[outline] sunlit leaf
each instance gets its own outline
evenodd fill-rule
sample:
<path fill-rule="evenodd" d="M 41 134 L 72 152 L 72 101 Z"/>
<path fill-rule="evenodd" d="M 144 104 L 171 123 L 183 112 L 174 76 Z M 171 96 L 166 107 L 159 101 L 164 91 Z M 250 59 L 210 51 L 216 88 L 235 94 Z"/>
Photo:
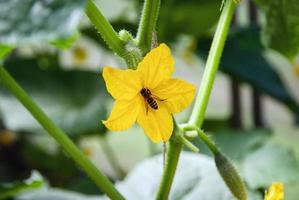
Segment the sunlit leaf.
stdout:
<path fill-rule="evenodd" d="M 14 182 L 13 183 L 9 183 L 1 184 L 0 182 L 0 199 L 6 199 L 10 197 L 12 197 L 21 192 L 25 192 L 24 191 L 36 189 L 42 187 L 44 183 L 44 181 L 40 174 L 38 172 L 34 171 L 33 171 L 31 175 L 27 180 Z"/>
<path fill-rule="evenodd" d="M 62 50 L 69 49 L 79 37 L 80 36 L 79 32 L 75 32 L 74 34 L 67 38 L 59 38 L 52 41 L 51 40 L 51 44 Z"/>
<path fill-rule="evenodd" d="M 0 44 L 0 63 L 1 61 L 1 60 L 5 58 L 13 49 L 13 46 L 9 45 Z"/>

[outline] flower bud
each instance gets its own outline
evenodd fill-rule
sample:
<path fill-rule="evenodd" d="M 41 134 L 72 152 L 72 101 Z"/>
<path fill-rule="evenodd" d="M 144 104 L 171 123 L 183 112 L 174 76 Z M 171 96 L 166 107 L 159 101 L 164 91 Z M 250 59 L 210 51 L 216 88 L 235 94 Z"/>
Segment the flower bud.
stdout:
<path fill-rule="evenodd" d="M 239 200 L 247 200 L 247 192 L 245 186 L 245 185 L 238 172 L 231 161 L 229 159 L 219 152 L 220 153 L 215 154 L 215 162 L 218 170 L 226 184 L 234 196 Z"/>
<path fill-rule="evenodd" d="M 125 30 L 121 30 L 120 32 L 119 30 L 119 38 L 123 41 L 127 43 L 128 42 L 133 39 L 133 37 L 129 32 Z"/>

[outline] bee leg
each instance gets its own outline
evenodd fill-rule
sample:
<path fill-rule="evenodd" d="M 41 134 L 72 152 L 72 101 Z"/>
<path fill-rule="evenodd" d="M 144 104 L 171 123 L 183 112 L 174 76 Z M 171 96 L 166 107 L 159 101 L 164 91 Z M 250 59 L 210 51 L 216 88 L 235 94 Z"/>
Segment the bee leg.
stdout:
<path fill-rule="evenodd" d="M 148 113 L 148 104 L 145 99 L 144 99 L 146 110 L 146 116 Z"/>
<path fill-rule="evenodd" d="M 147 103 L 146 105 L 146 114 L 148 114 L 148 107 L 149 107 Z"/>

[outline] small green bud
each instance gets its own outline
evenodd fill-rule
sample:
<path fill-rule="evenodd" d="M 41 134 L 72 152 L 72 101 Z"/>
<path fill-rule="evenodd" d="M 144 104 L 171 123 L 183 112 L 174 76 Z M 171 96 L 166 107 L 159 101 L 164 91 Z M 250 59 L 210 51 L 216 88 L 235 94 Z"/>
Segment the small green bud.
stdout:
<path fill-rule="evenodd" d="M 124 30 L 119 31 L 119 38 L 123 41 L 127 43 L 128 42 L 132 40 L 133 40 L 133 36 L 128 31 L 123 29 Z"/>
<path fill-rule="evenodd" d="M 234 196 L 239 200 L 247 200 L 247 192 L 245 186 L 245 185 L 238 172 L 231 161 L 225 156 L 219 152 L 220 153 L 215 154 L 215 162 L 218 170 L 226 184 Z"/>

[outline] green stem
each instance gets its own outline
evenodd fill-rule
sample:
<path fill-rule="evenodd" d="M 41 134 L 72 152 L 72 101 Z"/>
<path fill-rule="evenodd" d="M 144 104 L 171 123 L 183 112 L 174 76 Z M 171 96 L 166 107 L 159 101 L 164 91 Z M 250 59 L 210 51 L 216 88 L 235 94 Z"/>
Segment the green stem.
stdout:
<path fill-rule="evenodd" d="M 201 140 L 205 143 L 212 152 L 215 155 L 219 153 L 220 152 L 214 141 L 200 129 L 197 126 L 193 125 L 186 124 L 182 124 L 181 126 L 180 124 L 180 128 L 184 131 L 196 131 Z"/>
<path fill-rule="evenodd" d="M 111 50 L 117 54 L 122 58 L 125 54 L 126 56 L 125 44 L 119 37 L 117 33 L 113 28 L 109 22 L 103 15 L 93 2 L 92 0 L 88 0 L 88 2 L 86 8 L 86 14 L 101 36 L 107 44 Z"/>
<path fill-rule="evenodd" d="M 144 4 L 141 18 L 137 34 L 138 45 L 144 54 L 150 51 L 151 47 L 153 32 L 155 31 L 157 19 L 158 17 L 160 5 L 160 0 L 145 0 Z"/>
<path fill-rule="evenodd" d="M 121 39 L 117 33 L 113 28 L 107 19 L 105 18 L 101 12 L 93 2 L 92 0 L 88 0 L 88 2 L 86 8 L 86 14 L 101 36 L 111 50 L 125 60 L 129 68 L 134 69 L 138 66 L 137 65 L 141 60 L 142 59 L 140 51 L 137 47 L 133 44 L 134 42 L 130 40 L 126 41 L 121 40 Z"/>
<path fill-rule="evenodd" d="M 182 143 L 178 140 L 176 132 L 179 129 L 175 129 L 172 137 L 169 142 L 167 150 L 167 154 L 165 166 L 162 179 L 160 185 L 158 193 L 156 199 L 159 200 L 164 200 L 168 199 L 168 197 L 175 174 L 177 165 L 182 147 Z"/>
<path fill-rule="evenodd" d="M 199 152 L 199 149 L 191 142 L 186 138 L 185 138 L 183 134 L 179 134 L 181 135 L 178 135 L 178 137 L 181 143 L 187 147 L 188 149 L 194 152 Z"/>
<path fill-rule="evenodd" d="M 215 143 L 201 130 L 197 128 L 196 130 L 198 133 L 198 134 L 202 141 L 204 141 L 206 145 L 207 145 L 214 155 L 218 154 L 220 152 Z"/>
<path fill-rule="evenodd" d="M 67 136 L 63 131 L 56 126 L 38 106 L 31 98 L 21 87 L 10 75 L 3 66 L 0 66 L 0 79 L 2 84 L 7 87 L 7 88 L 25 107 L 32 115 L 43 127 L 63 148 L 73 159 L 78 165 L 82 167 L 85 171 L 96 184 L 112 199 L 120 199 L 118 200 L 124 199 L 120 193 L 116 189 L 106 176 L 103 175 L 92 163 L 89 159 L 84 156 L 84 155 L 76 146 Z"/>
<path fill-rule="evenodd" d="M 205 113 L 209 99 L 211 91 L 219 64 L 220 60 L 228 33 L 232 17 L 236 6 L 233 0 L 226 0 L 223 11 L 222 11 L 217 27 L 213 40 L 210 51 L 208 56 L 204 73 L 201 83 L 200 87 L 191 116 L 189 120 L 189 124 L 193 124 L 200 128 L 203 122 L 205 115 Z"/>

